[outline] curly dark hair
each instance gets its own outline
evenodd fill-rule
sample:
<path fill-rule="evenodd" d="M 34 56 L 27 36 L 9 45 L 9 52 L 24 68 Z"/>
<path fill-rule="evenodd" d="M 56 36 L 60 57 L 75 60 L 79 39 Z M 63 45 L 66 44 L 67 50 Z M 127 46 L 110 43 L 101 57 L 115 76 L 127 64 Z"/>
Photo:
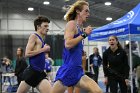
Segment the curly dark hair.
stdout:
<path fill-rule="evenodd" d="M 43 22 L 47 22 L 50 23 L 50 21 L 47 17 L 39 16 L 34 20 L 34 23 L 35 31 L 37 31 L 37 26 L 40 26 Z"/>

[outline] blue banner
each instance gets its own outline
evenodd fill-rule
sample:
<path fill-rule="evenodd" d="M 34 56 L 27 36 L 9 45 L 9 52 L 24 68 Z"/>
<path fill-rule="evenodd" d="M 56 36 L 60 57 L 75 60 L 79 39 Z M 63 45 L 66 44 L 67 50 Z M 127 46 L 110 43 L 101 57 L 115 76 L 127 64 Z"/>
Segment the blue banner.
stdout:
<path fill-rule="evenodd" d="M 89 35 L 88 40 L 101 41 L 107 40 L 110 35 L 114 35 L 118 37 L 119 37 L 120 40 L 129 40 L 130 37 L 131 36 L 132 39 L 131 40 L 134 40 L 140 41 L 140 39 L 139 35 L 136 34 L 140 34 L 140 21 L 138 21 L 140 17 L 140 4 L 137 5 L 137 6 L 121 18 L 119 18 L 119 19 L 104 26 L 100 27 L 96 29 L 93 29 L 91 34 Z M 132 37 L 133 36 L 135 35 L 137 37 Z"/>

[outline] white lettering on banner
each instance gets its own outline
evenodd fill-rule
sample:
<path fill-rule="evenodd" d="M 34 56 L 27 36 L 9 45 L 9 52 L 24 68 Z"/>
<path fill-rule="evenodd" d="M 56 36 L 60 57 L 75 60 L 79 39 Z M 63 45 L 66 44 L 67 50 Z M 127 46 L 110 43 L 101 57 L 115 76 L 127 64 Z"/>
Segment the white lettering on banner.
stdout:
<path fill-rule="evenodd" d="M 120 33 L 125 31 L 125 28 L 121 28 L 120 30 L 119 28 L 117 32 Z"/>
<path fill-rule="evenodd" d="M 107 32 L 101 32 L 98 34 L 103 35 L 107 35 L 109 33 Z"/>
<path fill-rule="evenodd" d="M 116 30 L 111 30 L 104 32 L 97 32 L 93 34 L 91 34 L 91 37 L 95 37 L 108 35 L 120 33 L 123 33 L 125 30 L 125 28 L 121 28 Z"/>
<path fill-rule="evenodd" d="M 108 32 L 108 34 L 112 34 L 117 32 L 114 30 L 112 30 Z"/>

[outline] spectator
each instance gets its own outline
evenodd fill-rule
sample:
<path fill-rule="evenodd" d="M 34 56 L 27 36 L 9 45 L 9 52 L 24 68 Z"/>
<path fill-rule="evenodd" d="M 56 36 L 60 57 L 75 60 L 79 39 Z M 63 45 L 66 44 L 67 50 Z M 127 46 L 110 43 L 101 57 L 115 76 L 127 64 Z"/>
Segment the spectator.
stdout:
<path fill-rule="evenodd" d="M 140 57 L 132 52 L 135 50 L 136 50 L 136 44 L 135 43 L 131 43 L 132 45 L 131 44 L 132 56 L 132 71 L 135 73 L 132 73 L 136 75 L 134 75 L 133 76 L 133 93 L 140 93 Z M 125 49 L 129 57 L 129 44 L 126 44 L 125 47 Z M 137 76 L 138 89 L 136 86 L 137 86 L 136 83 L 135 76 Z"/>
<path fill-rule="evenodd" d="M 93 55 L 92 53 L 89 57 L 90 63 L 90 67 L 92 67 L 95 75 L 95 78 L 94 78 L 97 83 L 98 83 L 98 82 L 99 68 L 102 62 L 102 59 L 100 55 L 99 54 L 98 48 L 97 47 L 93 48 Z"/>
<path fill-rule="evenodd" d="M 49 57 L 49 53 L 46 53 L 45 56 L 46 60 L 45 58 L 45 71 L 47 75 L 49 81 L 54 81 L 52 79 L 52 75 L 51 70 L 52 72 L 52 66 L 54 63 L 53 59 Z"/>
<path fill-rule="evenodd" d="M 129 82 L 128 77 L 129 79 L 129 68 L 130 70 L 128 63 L 128 58 L 126 53 L 122 48 L 119 42 L 117 37 L 115 36 L 110 36 L 108 40 L 108 42 L 110 46 L 103 54 L 103 67 L 105 78 L 105 83 L 109 83 L 110 91 L 112 93 L 117 93 L 118 89 L 118 83 L 120 88 L 121 93 L 127 93 L 127 86 Z"/>
<path fill-rule="evenodd" d="M 24 55 L 23 48 L 22 47 L 18 47 L 17 50 L 16 54 L 17 56 L 15 70 L 15 74 L 17 77 L 18 85 L 19 87 L 19 85 L 22 80 L 23 71 L 24 71 L 27 66 L 27 63 L 25 57 L 22 55 Z"/>
<path fill-rule="evenodd" d="M 2 73 L 6 74 L 7 73 L 11 73 L 13 70 L 11 65 L 11 61 L 8 57 L 4 56 L 6 57 L 3 57 L 2 64 Z M 3 84 L 6 80 L 7 79 L 9 80 L 7 81 L 11 84 L 10 85 L 12 84 L 11 79 L 9 76 L 4 76 Z"/>

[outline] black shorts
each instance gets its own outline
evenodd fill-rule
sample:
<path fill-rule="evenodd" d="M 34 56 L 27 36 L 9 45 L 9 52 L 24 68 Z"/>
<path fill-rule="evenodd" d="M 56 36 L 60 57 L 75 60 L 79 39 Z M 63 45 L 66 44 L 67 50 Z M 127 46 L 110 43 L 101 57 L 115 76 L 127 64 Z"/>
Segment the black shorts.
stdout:
<path fill-rule="evenodd" d="M 31 67 L 29 67 L 31 66 L 27 67 L 23 73 L 23 80 L 28 84 L 33 87 L 35 87 L 44 79 L 46 79 L 46 73 L 43 71 L 39 71 L 35 70 Z"/>

